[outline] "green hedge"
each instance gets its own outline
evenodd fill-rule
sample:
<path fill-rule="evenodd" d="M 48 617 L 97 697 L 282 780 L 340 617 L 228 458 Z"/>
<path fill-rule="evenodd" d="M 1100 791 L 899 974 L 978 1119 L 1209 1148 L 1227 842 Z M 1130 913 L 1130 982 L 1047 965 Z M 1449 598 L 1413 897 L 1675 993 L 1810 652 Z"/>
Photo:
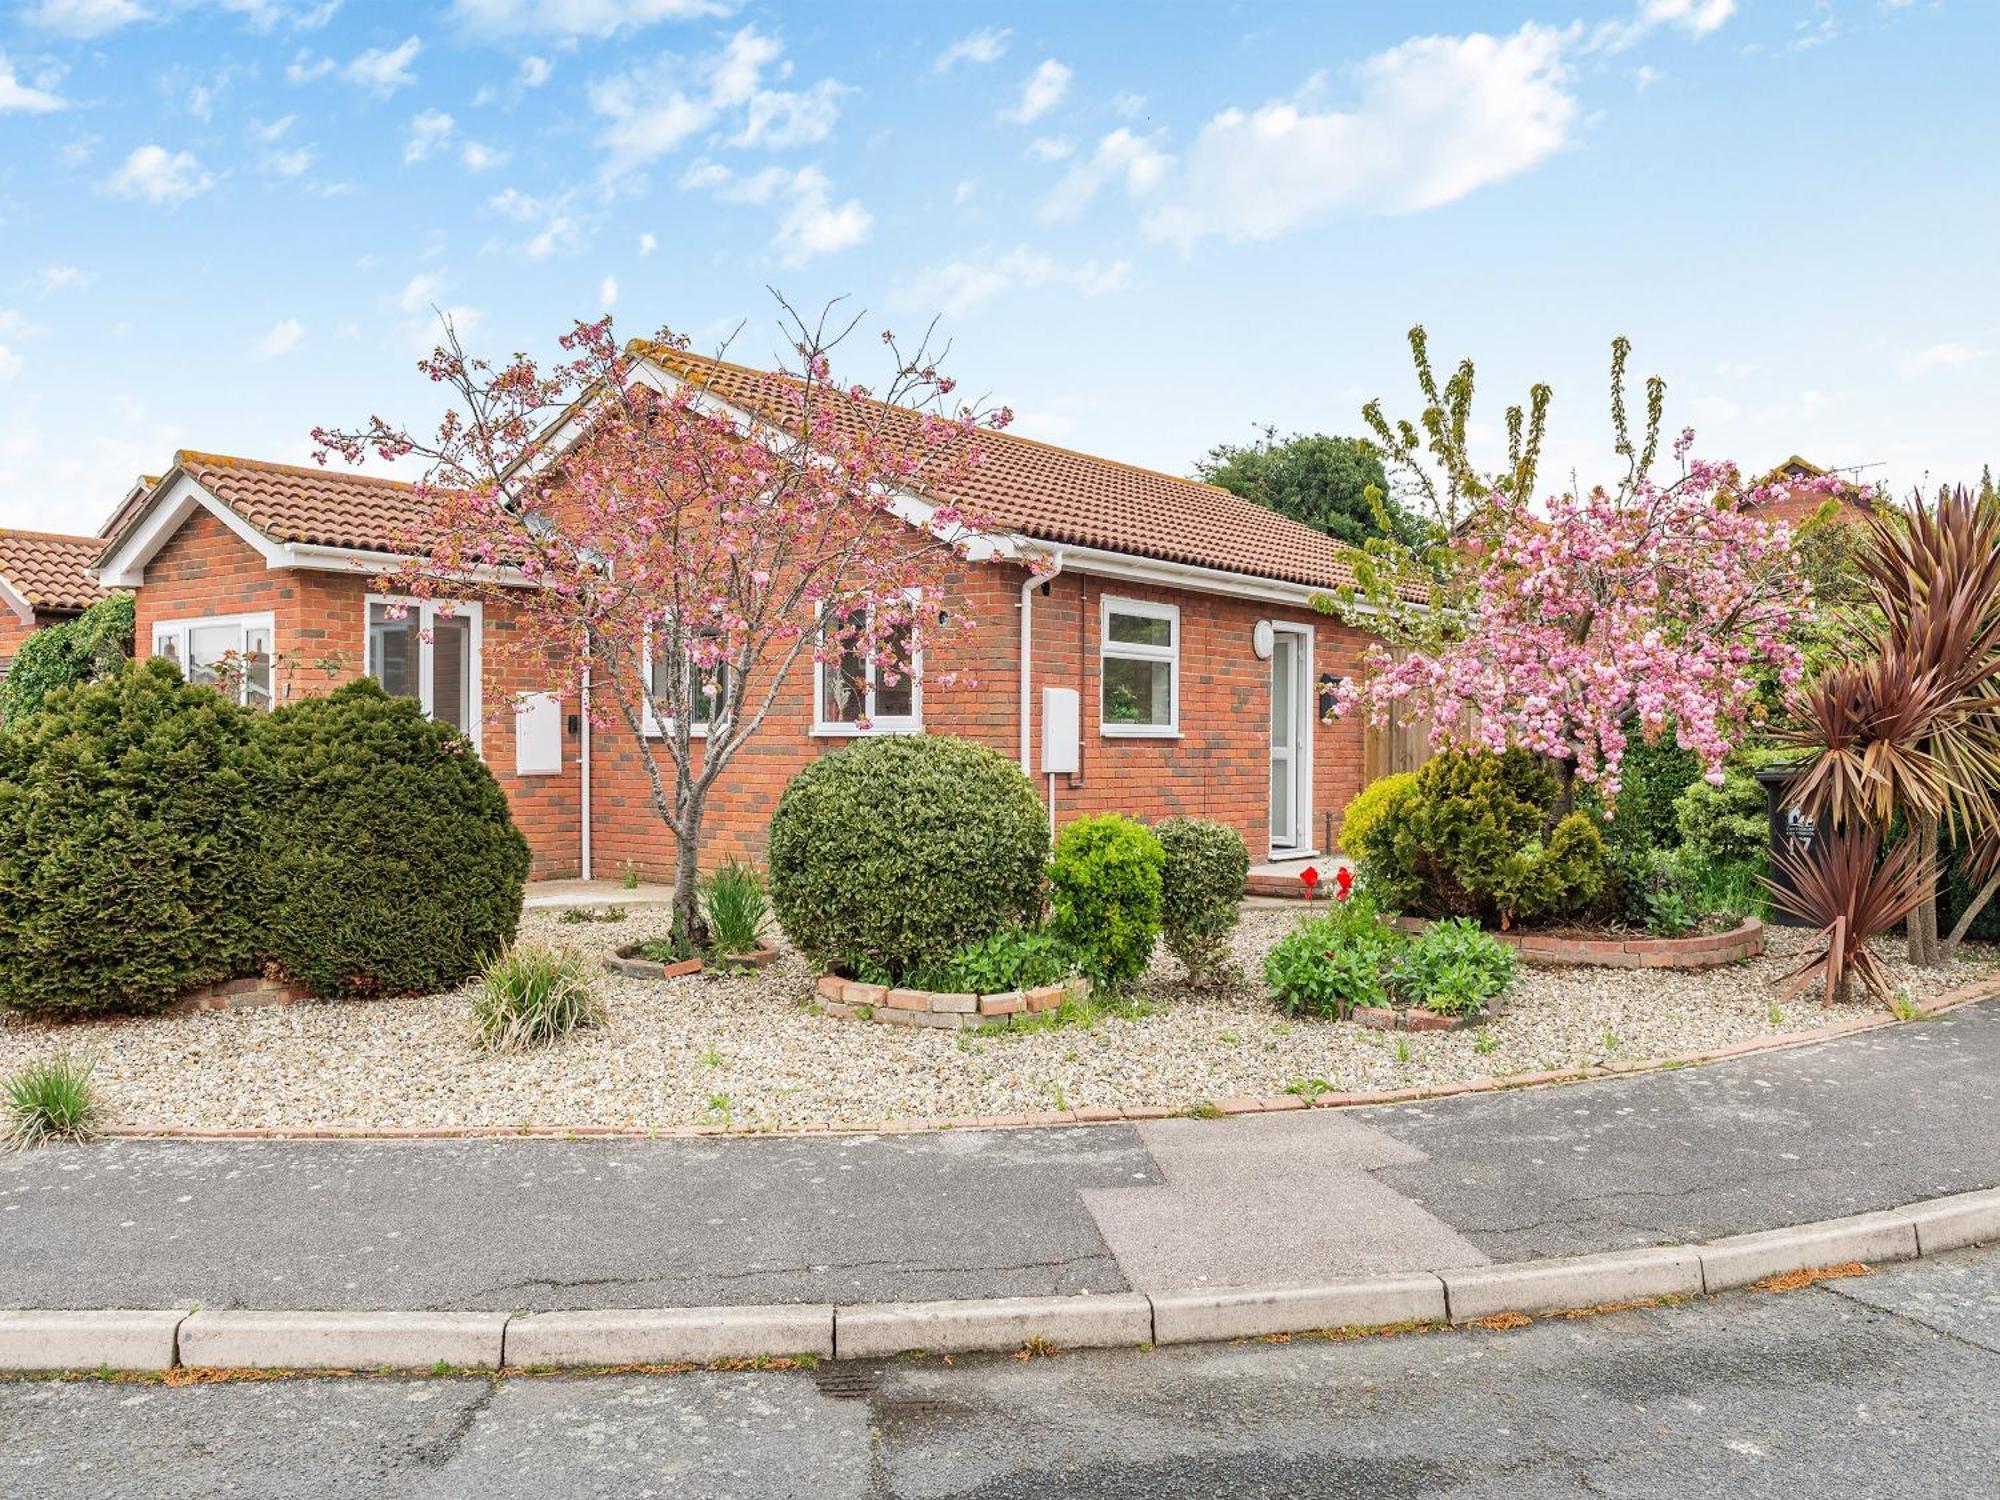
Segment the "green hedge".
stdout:
<path fill-rule="evenodd" d="M 1141 824 L 1116 814 L 1082 818 L 1063 829 L 1056 842 L 1050 869 L 1050 932 L 1077 952 L 1081 968 L 1096 985 L 1111 990 L 1141 975 L 1147 966 L 1161 928 L 1166 854 L 1159 839 Z"/>
<path fill-rule="evenodd" d="M 260 835 L 256 860 L 262 944 L 269 957 L 318 996 L 333 997 L 429 992 L 454 986 L 473 975 L 514 937 L 530 860 L 527 844 L 511 820 L 505 794 L 465 737 L 447 724 L 427 719 L 413 700 L 391 697 L 369 678 L 277 710 L 261 721 L 253 746 L 252 774 Z"/>
<path fill-rule="evenodd" d="M 1164 854 L 1161 914 L 1163 935 L 1169 951 L 1182 963 L 1192 981 L 1205 984 L 1218 982 L 1229 970 L 1228 942 L 1238 922 L 1250 858 L 1242 836 L 1229 825 L 1197 818 L 1169 817 L 1152 826 Z"/>
<path fill-rule="evenodd" d="M 0 721 L 16 726 L 41 709 L 48 695 L 57 689 L 96 680 L 114 673 L 133 654 L 134 602 L 131 595 L 119 595 L 99 601 L 76 618 L 35 631 L 21 644 L 0 684 Z"/>
<path fill-rule="evenodd" d="M 186 685 L 172 663 L 156 659 L 100 682 L 56 689 L 36 713 L 0 736 L 0 1006 L 49 1017 L 160 1009 L 186 990 L 249 971 L 254 962 L 253 820 L 244 767 L 254 725 L 252 714 L 207 688 Z"/>
<path fill-rule="evenodd" d="M 1048 843 L 1046 816 L 1030 780 L 1014 762 L 983 746 L 943 736 L 897 736 L 861 740 L 819 759 L 791 778 L 770 824 L 768 866 L 773 909 L 786 936 L 813 962 L 858 976 L 897 981 L 915 967 L 942 963 L 969 945 L 1008 929 L 1033 925 L 1039 914 Z"/>

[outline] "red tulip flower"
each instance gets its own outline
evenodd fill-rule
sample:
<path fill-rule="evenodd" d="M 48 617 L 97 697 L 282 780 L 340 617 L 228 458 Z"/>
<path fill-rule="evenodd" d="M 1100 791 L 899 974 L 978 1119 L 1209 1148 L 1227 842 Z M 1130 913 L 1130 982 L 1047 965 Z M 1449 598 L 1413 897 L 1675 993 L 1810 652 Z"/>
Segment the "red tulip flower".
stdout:
<path fill-rule="evenodd" d="M 1336 899 L 1344 902 L 1350 897 L 1353 886 L 1353 877 L 1350 869 L 1344 867 L 1337 871 L 1336 880 Z"/>
<path fill-rule="evenodd" d="M 1306 901 L 1310 903 L 1320 879 L 1320 873 L 1315 866 L 1308 866 L 1300 872 L 1298 877 L 1304 885 Z"/>

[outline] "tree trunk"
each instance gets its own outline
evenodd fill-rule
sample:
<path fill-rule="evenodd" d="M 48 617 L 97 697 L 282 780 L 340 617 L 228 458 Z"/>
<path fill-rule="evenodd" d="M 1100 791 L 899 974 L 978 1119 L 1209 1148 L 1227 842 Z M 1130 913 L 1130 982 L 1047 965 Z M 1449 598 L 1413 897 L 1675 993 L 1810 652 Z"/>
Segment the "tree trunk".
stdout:
<path fill-rule="evenodd" d="M 696 953 L 706 954 L 711 940 L 702 911 L 699 891 L 700 817 L 697 813 L 683 815 L 682 828 L 677 837 L 674 895 L 674 928 Z"/>
<path fill-rule="evenodd" d="M 1572 757 L 1553 758 L 1552 768 L 1557 780 L 1557 795 L 1549 816 L 1548 832 L 1553 832 L 1554 827 L 1574 811 L 1575 799 L 1576 764 Z"/>
<path fill-rule="evenodd" d="M 1939 937 L 1938 902 L 1936 890 L 1936 877 L 1938 873 L 1938 826 L 1935 819 L 1924 819 L 1918 823 L 1915 836 L 1918 842 L 1917 862 L 1920 869 L 1931 872 L 1933 879 L 1931 894 L 1906 918 L 1907 954 L 1910 963 L 1920 967 L 1938 967 L 1943 960 Z"/>
<path fill-rule="evenodd" d="M 1956 959 L 1958 949 L 1972 925 L 2000 889 L 2000 870 L 1996 870 L 1976 895 L 1972 898 L 1943 944 L 1943 956 L 1947 963 Z"/>

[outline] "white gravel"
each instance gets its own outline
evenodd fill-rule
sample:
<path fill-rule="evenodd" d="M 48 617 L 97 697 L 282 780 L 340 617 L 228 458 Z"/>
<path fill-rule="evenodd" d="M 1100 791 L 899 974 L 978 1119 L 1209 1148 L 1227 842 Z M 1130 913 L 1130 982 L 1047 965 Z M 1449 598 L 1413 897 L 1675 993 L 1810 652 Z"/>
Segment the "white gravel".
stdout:
<path fill-rule="evenodd" d="M 1775 1003 L 1769 986 L 1801 954 L 1805 936 L 1776 928 L 1764 959 L 1708 973 L 1525 968 L 1504 1017 L 1462 1033 L 1393 1036 L 1339 1023 L 1284 1020 L 1247 977 L 1227 993 L 1201 994 L 1183 987 L 1163 954 L 1140 987 L 1152 1014 L 1024 1035 L 970 1036 L 833 1020 L 811 1012 L 811 976 L 791 953 L 761 976 L 647 981 L 601 976 L 608 1025 L 529 1055 L 488 1056 L 470 1044 L 467 991 L 431 997 L 52 1025 L 0 1024 L 0 1076 L 63 1047 L 97 1057 L 97 1081 L 115 1124 L 165 1128 L 510 1127 L 851 1124 L 1098 1107 L 1188 1107 L 1233 1096 L 1271 1094 L 1316 1081 L 1335 1091 L 1391 1089 L 1679 1054 L 1881 1012 L 1865 1002 L 1828 1011 L 1810 999 Z M 529 913 L 521 935 L 599 952 L 666 932 L 665 912 L 641 909 L 624 922 L 567 926 L 552 913 Z M 1249 977 L 1297 911 L 1248 908 L 1234 946 Z M 1994 974 L 1995 952 L 1974 949 L 1955 971 L 1930 975 L 1891 965 L 1917 999 Z"/>

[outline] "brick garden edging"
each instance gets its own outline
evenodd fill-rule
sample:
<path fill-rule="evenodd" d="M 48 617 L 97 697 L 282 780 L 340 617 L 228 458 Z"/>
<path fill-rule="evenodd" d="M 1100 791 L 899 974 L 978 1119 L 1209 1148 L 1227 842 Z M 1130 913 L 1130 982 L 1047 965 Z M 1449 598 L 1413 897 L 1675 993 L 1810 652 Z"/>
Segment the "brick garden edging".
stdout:
<path fill-rule="evenodd" d="M 252 976 L 215 983 L 186 993 L 166 1008 L 163 1014 L 182 1015 L 205 1011 L 240 1010 L 312 1002 L 316 999 L 304 986 L 292 981 L 264 976 Z"/>
<path fill-rule="evenodd" d="M 1814 1030 L 1763 1037 L 1680 1055 L 1467 1080 L 1457 1083 L 1389 1090 L 1320 1093 L 1309 1100 L 1297 1095 L 1238 1096 L 1179 1106 L 1091 1107 L 1008 1115 L 888 1119 L 847 1123 L 818 1122 L 799 1125 L 564 1126 L 306 1127 L 183 1128 L 111 1124 L 100 1132 L 106 1138 L 203 1140 L 668 1139 L 821 1134 L 880 1135 L 923 1133 L 949 1129 L 1004 1129 L 1159 1120 L 1200 1114 L 1224 1117 L 1327 1108 L 1357 1108 L 1592 1081 L 1679 1068 L 1810 1045 L 1914 1023 L 1886 1014 L 1832 1023 Z M 1926 1020 L 1984 1001 L 2000 999 L 2000 977 L 1971 984 L 1918 1003 L 1914 1021 Z"/>
<path fill-rule="evenodd" d="M 1513 948 L 1524 961 L 1547 966 L 1582 966 L 1636 969 L 1703 970 L 1756 957 L 1764 951 L 1766 933 L 1762 921 L 1747 917 L 1741 925 L 1731 931 L 1677 938 L 1644 937 L 1585 939 L 1535 932 L 1495 932 L 1490 935 Z M 1421 932 L 1430 924 L 1424 918 L 1398 917 L 1394 925 L 1407 932 Z"/>
<path fill-rule="evenodd" d="M 747 953 L 729 955 L 708 960 L 697 957 L 670 962 L 649 959 L 640 954 L 637 945 L 625 945 L 603 959 L 605 971 L 624 977 L 653 980 L 667 980 L 698 973 L 712 963 L 719 968 L 763 969 L 775 961 L 777 954 L 773 948 L 762 947 Z"/>
<path fill-rule="evenodd" d="M 819 979 L 816 988 L 822 1012 L 837 1019 L 871 1020 L 878 1023 L 955 1030 L 998 1030 L 1025 1023 L 1045 1012 L 1057 1009 L 1072 993 L 1079 999 L 1090 994 L 1090 980 L 1080 977 L 1055 985 L 987 994 L 936 992 L 871 984 L 827 974 Z"/>

